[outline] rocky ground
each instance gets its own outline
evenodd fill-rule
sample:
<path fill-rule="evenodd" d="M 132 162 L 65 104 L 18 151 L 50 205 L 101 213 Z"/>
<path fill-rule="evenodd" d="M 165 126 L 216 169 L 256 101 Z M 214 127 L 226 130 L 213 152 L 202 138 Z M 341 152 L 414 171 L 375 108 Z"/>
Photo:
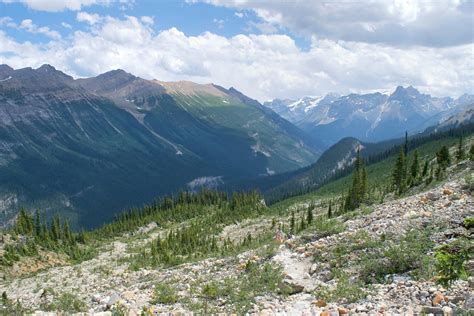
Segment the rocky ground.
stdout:
<path fill-rule="evenodd" d="M 410 239 L 406 238 L 418 232 L 430 231 L 427 241 L 436 247 L 464 236 L 472 243 L 472 232 L 462 226 L 463 219 L 474 216 L 474 203 L 472 192 L 465 179 L 473 171 L 469 168 L 461 173 L 453 175 L 444 183 L 423 192 L 377 205 L 363 208 L 355 212 L 337 217 L 331 225 L 339 225 L 344 228 L 326 236 L 323 229 L 308 229 L 298 236 L 287 238 L 275 246 L 268 245 L 227 258 L 212 258 L 165 269 L 130 269 L 128 257 L 134 250 L 164 232 L 154 224 L 142 228 L 133 235 L 125 236 L 103 247 L 96 258 L 76 265 L 59 265 L 62 258 L 54 258 L 56 266 L 35 272 L 25 276 L 23 271 L 33 264 L 24 263 L 15 267 L 18 277 L 0 281 L 0 292 L 5 292 L 9 299 L 20 302 L 25 307 L 36 311 L 36 315 L 46 314 L 42 311 L 66 292 L 70 297 L 69 301 L 65 299 L 65 304 L 82 304 L 83 309 L 101 316 L 121 312 L 134 315 L 145 311 L 149 314 L 189 314 L 195 307 L 206 312 L 231 312 L 225 299 L 212 300 L 210 307 L 202 305 L 202 289 L 208 282 L 235 278 L 234 286 L 239 286 L 239 278 L 250 261 L 260 266 L 266 263 L 283 268 L 284 282 L 288 288 L 287 295 L 269 293 L 255 297 L 247 312 L 263 315 L 340 315 L 347 314 L 368 315 L 381 314 L 408 315 L 420 313 L 438 315 L 453 315 L 462 311 L 472 313 L 474 308 L 474 286 L 472 276 L 467 280 L 458 280 L 449 288 L 443 288 L 435 283 L 433 278 L 417 278 L 416 271 L 385 275 L 385 281 L 375 281 L 369 286 L 362 285 L 361 278 L 375 279 L 377 271 L 364 258 L 377 258 L 382 266 L 389 268 L 391 263 L 382 260 L 397 261 L 397 257 L 385 259 L 379 256 L 396 248 L 402 252 L 393 254 L 402 257 L 411 250 Z M 240 228 L 242 236 L 251 231 L 263 231 L 262 225 L 271 226 L 269 217 L 230 226 L 222 233 L 236 239 Z M 158 284 L 166 284 L 175 288 L 178 301 L 166 304 L 158 303 L 153 295 Z M 474 262 L 470 261 L 467 266 L 473 276 Z M 426 253 L 432 255 L 432 249 Z"/>

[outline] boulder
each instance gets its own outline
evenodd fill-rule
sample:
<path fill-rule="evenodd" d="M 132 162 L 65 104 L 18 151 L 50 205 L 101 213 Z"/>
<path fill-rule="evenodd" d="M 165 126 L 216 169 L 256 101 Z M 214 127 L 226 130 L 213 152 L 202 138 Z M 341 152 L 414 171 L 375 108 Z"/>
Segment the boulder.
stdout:
<path fill-rule="evenodd" d="M 432 301 L 432 305 L 435 306 L 436 306 L 440 305 L 445 302 L 445 299 L 443 295 L 439 292 L 437 292 L 434 297 Z"/>
<path fill-rule="evenodd" d="M 473 295 L 469 293 L 465 295 L 464 309 L 468 311 L 469 311 L 474 309 L 474 295 Z"/>
<path fill-rule="evenodd" d="M 444 312 L 442 308 L 441 307 L 437 307 L 425 306 L 421 308 L 421 313 L 426 315 L 427 314 L 432 314 L 435 316 L 443 316 L 444 314 Z"/>
<path fill-rule="evenodd" d="M 301 285 L 293 282 L 290 280 L 286 279 L 280 284 L 279 288 L 281 292 L 285 292 L 291 295 L 303 292 L 304 288 L 305 287 Z"/>
<path fill-rule="evenodd" d="M 441 194 L 440 194 L 436 192 L 429 192 L 426 194 L 426 198 L 431 201 L 436 201 L 440 199 L 441 198 Z"/>
<path fill-rule="evenodd" d="M 454 315 L 454 311 L 451 307 L 447 306 L 445 306 L 442 308 L 444 315 L 445 316 L 452 316 Z"/>
<path fill-rule="evenodd" d="M 340 316 L 341 315 L 349 314 L 349 310 L 347 308 L 343 307 L 338 307 L 337 310 Z"/>
<path fill-rule="evenodd" d="M 313 304 L 316 305 L 316 306 L 322 308 L 320 307 L 325 307 L 327 304 L 324 300 L 320 299 L 315 301 L 314 300 Z"/>
<path fill-rule="evenodd" d="M 318 270 L 318 266 L 315 262 L 314 264 L 312 264 L 309 270 L 309 274 L 312 275 Z"/>
<path fill-rule="evenodd" d="M 117 293 L 113 293 L 115 294 L 112 294 L 107 302 L 107 307 L 109 307 L 109 308 L 116 304 L 120 299 L 120 297 Z"/>
<path fill-rule="evenodd" d="M 446 195 L 451 195 L 455 192 L 453 190 L 449 188 L 445 188 L 444 190 L 443 188 L 443 194 Z"/>

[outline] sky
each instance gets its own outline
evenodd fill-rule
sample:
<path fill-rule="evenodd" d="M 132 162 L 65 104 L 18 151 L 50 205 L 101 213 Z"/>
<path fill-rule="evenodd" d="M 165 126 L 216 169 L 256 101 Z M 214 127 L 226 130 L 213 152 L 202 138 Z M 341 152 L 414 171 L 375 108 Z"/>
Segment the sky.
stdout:
<path fill-rule="evenodd" d="M 0 0 L 0 64 L 7 64 L 14 68 L 37 67 L 47 63 L 75 77 L 89 77 L 115 69 L 121 69 L 143 78 L 169 81 L 188 80 L 201 83 L 214 83 L 228 88 L 233 87 L 253 98 L 263 101 L 275 98 L 294 99 L 304 96 L 317 96 L 332 92 L 343 94 L 393 90 L 398 85 L 413 85 L 421 91 L 437 96 L 458 96 L 464 93 L 474 93 L 474 0 L 268 0 L 185 0 L 181 1 L 125 0 Z"/>

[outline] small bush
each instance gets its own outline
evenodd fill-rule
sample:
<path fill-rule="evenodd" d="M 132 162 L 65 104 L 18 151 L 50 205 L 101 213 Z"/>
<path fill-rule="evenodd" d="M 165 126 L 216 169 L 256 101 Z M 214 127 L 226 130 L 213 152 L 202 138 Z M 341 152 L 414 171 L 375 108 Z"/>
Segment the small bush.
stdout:
<path fill-rule="evenodd" d="M 473 247 L 469 243 L 469 241 L 463 239 L 459 239 L 452 243 L 441 246 L 435 252 L 437 276 L 437 282 L 445 287 L 449 287 L 455 280 L 467 277 L 467 273 L 463 264 L 469 259 Z"/>
<path fill-rule="evenodd" d="M 467 217 L 469 218 L 465 218 L 463 222 L 463 226 L 467 229 L 469 229 L 474 228 L 474 218 L 472 217 Z"/>
<path fill-rule="evenodd" d="M 49 308 L 50 310 L 73 313 L 74 312 L 80 312 L 86 310 L 87 307 L 84 301 L 83 301 L 73 294 L 69 293 L 63 293 L 58 297 L 56 298 Z"/>
<path fill-rule="evenodd" d="M 217 284 L 213 282 L 206 284 L 202 289 L 202 294 L 205 298 L 210 299 L 216 299 L 219 295 L 220 290 L 219 289 Z"/>
<path fill-rule="evenodd" d="M 154 304 L 158 303 L 161 304 L 173 304 L 177 302 L 178 300 L 178 296 L 175 289 L 171 286 L 167 284 L 161 283 L 162 284 L 157 284 L 155 287 L 153 301 Z"/>
<path fill-rule="evenodd" d="M 313 294 L 318 298 L 323 299 L 327 301 L 346 303 L 353 303 L 365 298 L 368 293 L 364 286 L 363 282 L 352 280 L 347 276 L 347 274 L 336 271 L 335 270 L 335 274 L 338 274 L 338 281 L 336 287 L 332 289 L 328 287 L 321 287 L 316 290 Z"/>
<path fill-rule="evenodd" d="M 361 260 L 361 277 L 366 283 L 381 282 L 385 281 L 385 276 L 392 274 L 398 274 L 407 272 L 411 272 L 414 276 L 423 277 L 429 273 L 430 267 L 429 268 L 430 261 L 426 254 L 432 245 L 427 232 L 411 231 L 395 244 L 381 247 L 366 255 Z"/>

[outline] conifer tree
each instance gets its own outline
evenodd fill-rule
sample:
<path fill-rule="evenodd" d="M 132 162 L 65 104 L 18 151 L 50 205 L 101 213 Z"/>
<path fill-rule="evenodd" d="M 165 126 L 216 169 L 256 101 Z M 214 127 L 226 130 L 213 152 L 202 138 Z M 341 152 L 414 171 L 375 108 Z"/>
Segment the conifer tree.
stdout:
<path fill-rule="evenodd" d="M 61 234 L 60 221 L 58 216 L 54 216 L 52 224 L 51 229 L 52 240 L 57 241 L 61 238 Z"/>
<path fill-rule="evenodd" d="M 469 154 L 470 156 L 470 160 L 473 161 L 474 161 L 474 144 L 472 144 L 470 148 Z"/>
<path fill-rule="evenodd" d="M 72 241 L 72 237 L 68 221 L 65 221 L 63 224 L 63 236 L 65 241 L 68 242 Z"/>
<path fill-rule="evenodd" d="M 35 235 L 36 237 L 40 237 L 41 235 L 41 223 L 39 211 L 36 211 L 35 214 Z"/>
<path fill-rule="evenodd" d="M 330 218 L 332 217 L 332 199 L 329 203 L 327 217 Z"/>
<path fill-rule="evenodd" d="M 428 178 L 426 180 L 426 184 L 430 184 L 433 180 L 433 165 L 431 165 L 431 166 Z"/>
<path fill-rule="evenodd" d="M 291 214 L 290 225 L 290 231 L 293 235 L 295 232 L 295 216 L 293 210 Z"/>
<path fill-rule="evenodd" d="M 427 176 L 428 172 L 429 164 L 428 160 L 425 160 L 425 161 L 422 172 L 422 176 L 423 178 Z"/>
<path fill-rule="evenodd" d="M 463 143 L 463 138 L 464 137 L 460 136 L 457 150 L 456 154 L 456 158 L 457 162 L 458 162 L 462 161 L 465 157 L 465 155 Z"/>
<path fill-rule="evenodd" d="M 303 216 L 302 218 L 301 216 L 300 226 L 300 230 L 304 230 L 306 227 L 306 223 Z"/>
<path fill-rule="evenodd" d="M 437 162 L 439 166 L 440 170 L 445 170 L 447 167 L 451 162 L 450 154 L 448 149 L 446 145 L 445 145 L 437 152 L 436 157 L 437 155 Z"/>
<path fill-rule="evenodd" d="M 416 150 L 415 149 L 414 154 L 413 161 L 410 170 L 410 175 L 412 180 L 412 184 L 416 183 L 419 173 L 419 164 L 418 151 Z"/>
<path fill-rule="evenodd" d="M 313 217 L 312 206 L 311 204 L 309 208 L 308 206 L 307 215 L 307 219 L 308 225 L 312 225 L 311 224 L 313 220 Z"/>
<path fill-rule="evenodd" d="M 406 165 L 405 156 L 403 148 L 400 148 L 399 156 L 398 157 L 395 163 L 394 169 L 392 174 L 393 180 L 393 184 L 397 193 L 398 194 L 402 194 L 406 189 Z"/>
<path fill-rule="evenodd" d="M 366 196 L 367 192 L 367 173 L 363 162 L 360 156 L 360 150 L 358 149 L 354 165 L 355 169 L 353 173 L 353 178 L 352 185 L 345 200 L 344 209 L 347 210 L 353 210 L 360 206 Z"/>
<path fill-rule="evenodd" d="M 405 136 L 404 151 L 405 158 L 408 154 L 408 134 L 406 130 Z"/>

